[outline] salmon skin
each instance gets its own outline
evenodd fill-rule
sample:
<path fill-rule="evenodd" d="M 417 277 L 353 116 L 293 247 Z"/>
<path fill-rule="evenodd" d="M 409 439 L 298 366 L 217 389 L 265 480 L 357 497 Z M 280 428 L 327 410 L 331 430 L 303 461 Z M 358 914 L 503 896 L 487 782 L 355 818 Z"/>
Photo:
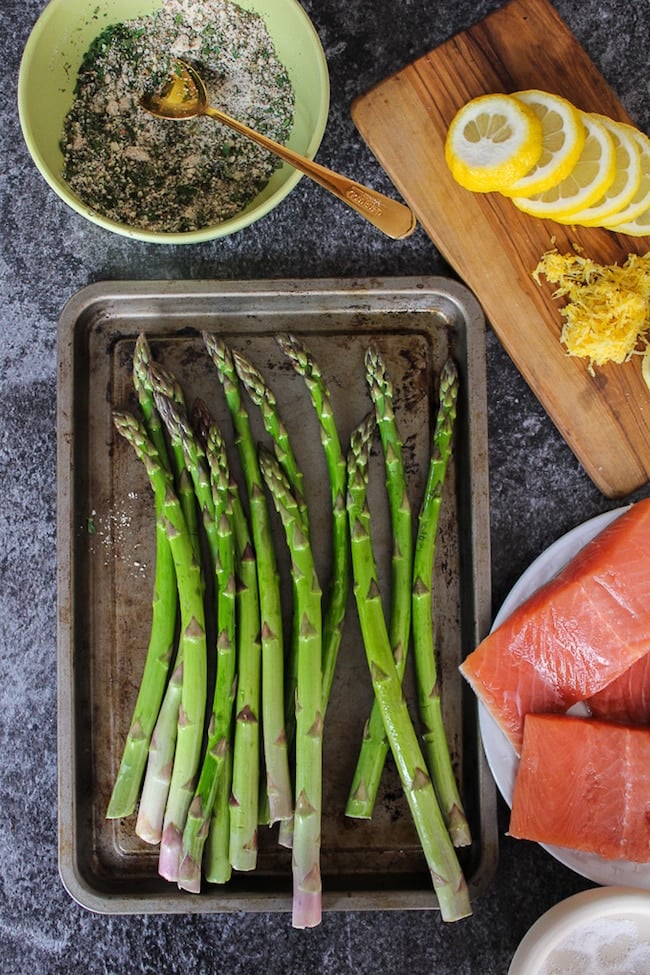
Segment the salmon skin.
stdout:
<path fill-rule="evenodd" d="M 650 498 L 631 506 L 581 549 L 559 573 L 529 597 L 505 622 L 486 637 L 461 665 L 460 670 L 519 754 L 521 749 L 524 717 L 527 713 L 562 712 L 602 690 L 650 651 Z"/>
<path fill-rule="evenodd" d="M 650 861 L 650 820 L 648 814 L 650 787 L 650 729 L 604 722 L 596 719 L 554 714 L 539 715 L 529 714 L 525 720 L 522 753 L 514 788 L 509 833 L 513 837 L 597 854 L 606 859 L 645 863 Z"/>

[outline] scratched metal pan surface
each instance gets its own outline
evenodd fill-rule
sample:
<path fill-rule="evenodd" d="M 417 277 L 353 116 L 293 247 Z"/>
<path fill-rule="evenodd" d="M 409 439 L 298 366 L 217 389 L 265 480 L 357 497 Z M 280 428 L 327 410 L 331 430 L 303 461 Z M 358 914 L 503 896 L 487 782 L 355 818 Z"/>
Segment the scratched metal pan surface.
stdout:
<path fill-rule="evenodd" d="M 364 352 L 372 342 L 383 352 L 394 387 L 394 404 L 404 443 L 411 505 L 418 510 L 425 482 L 440 368 L 453 355 L 461 380 L 455 448 L 444 495 L 436 551 L 434 620 L 447 731 L 473 833 L 473 845 L 460 853 L 473 899 L 486 889 L 496 868 L 497 848 L 494 788 L 481 751 L 475 705 L 458 675 L 458 664 L 488 629 L 490 609 L 490 575 L 484 322 L 478 303 L 463 286 L 441 277 L 423 278 L 233 282 L 141 282 L 94 284 L 73 295 L 60 316 L 58 360 L 58 603 L 59 869 L 66 890 L 84 907 L 102 913 L 289 911 L 291 902 L 290 853 L 278 844 L 276 829 L 260 828 L 258 869 L 237 875 L 225 887 L 204 884 L 200 895 L 187 894 L 157 876 L 157 851 L 136 838 L 133 818 L 110 822 L 104 816 L 137 691 L 148 637 L 154 562 L 153 498 L 144 471 L 129 446 L 113 431 L 112 409 L 136 408 L 130 370 L 135 338 L 144 332 L 156 359 L 177 376 L 189 401 L 204 399 L 226 432 L 234 475 L 240 476 L 226 407 L 216 372 L 203 346 L 201 331 L 216 332 L 255 363 L 274 391 L 304 474 L 321 585 L 326 585 L 330 555 L 328 481 L 316 417 L 302 380 L 295 374 L 274 339 L 278 332 L 294 332 L 309 346 L 328 383 L 342 443 L 370 408 L 363 367 Z M 351 597 L 325 729 L 322 849 L 324 910 L 435 909 L 438 905 L 391 758 L 386 766 L 373 818 L 367 822 L 345 819 L 344 807 L 372 694 L 354 602 Z M 369 496 L 383 593 L 388 593 L 391 547 L 381 455 L 376 449 L 371 461 Z M 276 523 L 285 616 L 290 617 L 290 587 L 284 539 Z M 255 407 L 249 407 L 257 438 L 266 439 Z M 407 672 L 406 694 L 413 699 L 412 677 Z"/>

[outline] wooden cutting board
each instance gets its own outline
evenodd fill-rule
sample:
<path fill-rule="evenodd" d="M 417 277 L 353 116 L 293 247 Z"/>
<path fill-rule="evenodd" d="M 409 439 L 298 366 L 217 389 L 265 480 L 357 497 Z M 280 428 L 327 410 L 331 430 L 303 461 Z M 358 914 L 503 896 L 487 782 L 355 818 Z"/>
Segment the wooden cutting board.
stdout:
<path fill-rule="evenodd" d="M 650 247 L 650 237 L 634 238 L 599 229 L 565 227 L 521 213 L 505 198 L 497 194 L 476 194 L 465 191 L 452 179 L 444 161 L 444 142 L 448 126 L 456 111 L 470 98 L 489 92 L 539 88 L 565 96 L 584 111 L 595 111 L 629 122 L 630 117 L 571 32 L 546 0 L 513 0 L 476 25 L 453 38 L 357 98 L 351 109 L 354 123 L 445 259 L 475 293 L 501 342 L 596 485 L 607 497 L 622 497 L 650 480 L 650 393 L 641 376 L 639 355 L 627 364 L 603 367 L 591 376 L 585 362 L 568 356 L 559 340 L 563 320 L 549 284 L 536 285 L 531 274 L 543 253 L 554 245 L 564 254 L 577 244 L 587 256 L 601 263 L 622 263 L 630 252 L 645 253 Z"/>

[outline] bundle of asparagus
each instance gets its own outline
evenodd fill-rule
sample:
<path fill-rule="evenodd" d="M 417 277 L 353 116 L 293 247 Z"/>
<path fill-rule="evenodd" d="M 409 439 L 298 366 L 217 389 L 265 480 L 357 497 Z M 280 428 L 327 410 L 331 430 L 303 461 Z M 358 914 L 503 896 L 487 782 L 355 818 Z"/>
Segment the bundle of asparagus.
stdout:
<path fill-rule="evenodd" d="M 254 365 L 213 334 L 203 334 L 205 348 L 215 367 L 232 423 L 244 491 L 232 476 L 225 439 L 204 402 L 188 411 L 179 382 L 153 360 L 144 335 L 136 341 L 132 374 L 142 418 L 118 410 L 114 424 L 144 464 L 153 490 L 156 519 L 156 562 L 150 638 L 141 684 L 107 812 L 109 818 L 127 817 L 137 808 L 136 834 L 146 842 L 159 845 L 159 873 L 185 890 L 200 893 L 202 876 L 214 883 L 227 883 L 232 873 L 256 868 L 259 823 L 279 824 L 278 842 L 292 847 L 293 925 L 302 928 L 320 923 L 322 897 L 320 863 L 323 732 L 352 579 L 375 698 L 346 810 L 348 815 L 370 818 L 387 751 L 392 752 L 431 873 L 443 919 L 457 919 L 470 913 L 467 887 L 453 847 L 471 841 L 447 749 L 438 692 L 432 622 L 433 556 L 442 489 L 451 448 L 458 380 L 451 361 L 443 369 L 429 474 L 415 540 L 391 382 L 380 353 L 372 346 L 366 354 L 366 379 L 374 411 L 352 435 L 347 458 L 341 445 L 327 387 L 311 352 L 293 335 L 278 335 L 278 344 L 306 385 L 320 428 L 330 487 L 332 560 L 324 599 L 316 570 L 303 477 L 272 391 Z M 375 568 L 366 495 L 369 456 L 374 428 L 379 428 L 394 543 L 389 625 L 385 621 Z M 292 627 L 288 640 L 283 632 L 280 576 L 268 500 L 279 515 L 289 556 L 292 591 Z M 412 635 L 425 760 L 400 687 Z M 243 393 L 259 411 L 273 450 L 255 442 Z"/>

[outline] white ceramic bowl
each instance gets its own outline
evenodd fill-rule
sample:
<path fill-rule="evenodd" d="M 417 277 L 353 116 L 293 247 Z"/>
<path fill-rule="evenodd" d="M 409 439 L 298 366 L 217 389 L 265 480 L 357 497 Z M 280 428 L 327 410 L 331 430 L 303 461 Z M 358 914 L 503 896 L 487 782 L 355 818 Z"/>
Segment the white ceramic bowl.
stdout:
<path fill-rule="evenodd" d="M 261 218 L 285 198 L 302 176 L 285 162 L 275 172 L 262 192 L 239 214 L 214 226 L 187 233 L 167 233 L 151 232 L 107 219 L 84 204 L 70 189 L 62 178 L 63 157 L 59 143 L 65 117 L 72 104 L 76 76 L 83 57 L 93 39 L 110 24 L 152 13 L 162 5 L 162 0 L 51 0 L 38 19 L 27 42 L 21 63 L 18 84 L 18 103 L 21 126 L 27 146 L 38 169 L 50 186 L 69 206 L 88 219 L 113 232 L 148 241 L 163 243 L 193 243 L 230 234 Z M 287 70 L 295 93 L 294 123 L 288 145 L 303 155 L 313 158 L 321 142 L 329 111 L 329 79 L 326 60 L 316 31 L 298 0 L 238 0 L 240 6 L 254 11 L 263 17 L 279 58 Z"/>
<path fill-rule="evenodd" d="M 626 887 L 604 887 L 586 891 L 573 896 L 556 905 L 544 914 L 525 935 L 512 960 L 508 975 L 650 975 L 650 893 Z"/>

